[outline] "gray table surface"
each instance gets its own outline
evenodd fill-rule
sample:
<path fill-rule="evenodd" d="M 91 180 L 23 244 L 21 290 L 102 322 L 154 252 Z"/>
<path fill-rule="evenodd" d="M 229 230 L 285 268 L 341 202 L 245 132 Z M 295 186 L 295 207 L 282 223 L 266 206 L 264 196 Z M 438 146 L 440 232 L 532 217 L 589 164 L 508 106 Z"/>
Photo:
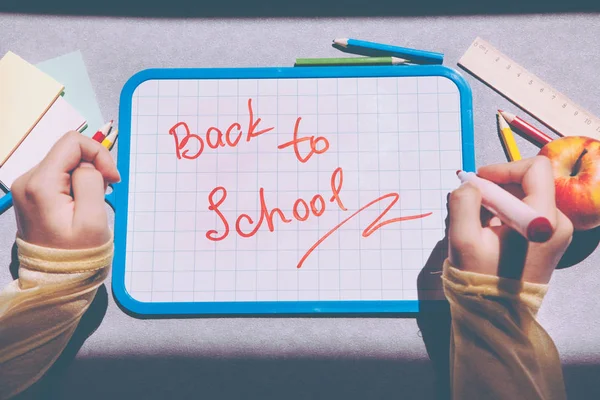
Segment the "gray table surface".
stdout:
<path fill-rule="evenodd" d="M 397 398 L 434 399 L 434 364 L 430 361 L 416 318 L 275 318 L 137 319 L 124 313 L 115 303 L 108 283 L 107 292 L 101 291 L 93 311 L 99 320 L 105 314 L 97 330 L 87 339 L 73 360 L 67 359 L 52 385 L 43 390 L 53 398 L 158 398 L 173 397 L 285 399 L 340 398 L 352 399 Z M 492 16 L 336 18 L 161 19 L 25 15 L 0 13 L 0 55 L 11 49 L 33 64 L 80 48 L 105 118 L 117 118 L 120 90 L 128 78 L 141 69 L 153 67 L 208 67 L 291 66 L 296 57 L 332 57 L 341 54 L 329 46 L 333 38 L 347 36 L 444 52 L 446 65 L 457 68 L 457 61 L 476 36 L 481 36 L 596 115 L 600 115 L 598 96 L 600 57 L 597 42 L 600 35 L 599 14 L 565 14 Z M 560 349 L 570 398 L 600 398 L 600 290 L 599 251 L 595 251 L 580 264 L 556 272 L 539 317 Z M 477 165 L 506 161 L 495 128 L 495 109 L 519 110 L 512 104 L 462 70 L 473 90 L 476 154 Z M 0 216 L 0 286 L 10 282 L 9 267 L 16 226 L 12 209 Z M 518 137 L 518 143 L 525 156 L 535 155 L 537 148 Z M 443 348 L 443 328 L 438 343 Z"/>

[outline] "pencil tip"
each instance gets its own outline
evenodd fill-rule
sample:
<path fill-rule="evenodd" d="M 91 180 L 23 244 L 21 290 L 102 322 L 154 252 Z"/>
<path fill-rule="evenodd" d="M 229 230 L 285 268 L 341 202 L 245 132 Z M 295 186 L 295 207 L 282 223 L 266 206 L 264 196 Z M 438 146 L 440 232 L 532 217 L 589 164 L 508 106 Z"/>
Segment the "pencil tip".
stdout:
<path fill-rule="evenodd" d="M 339 46 L 347 47 L 348 43 L 348 39 L 344 38 L 333 39 L 333 43 Z"/>
<path fill-rule="evenodd" d="M 401 58 L 392 56 L 391 58 L 392 60 L 392 64 L 403 64 L 408 62 L 408 60 Z"/>

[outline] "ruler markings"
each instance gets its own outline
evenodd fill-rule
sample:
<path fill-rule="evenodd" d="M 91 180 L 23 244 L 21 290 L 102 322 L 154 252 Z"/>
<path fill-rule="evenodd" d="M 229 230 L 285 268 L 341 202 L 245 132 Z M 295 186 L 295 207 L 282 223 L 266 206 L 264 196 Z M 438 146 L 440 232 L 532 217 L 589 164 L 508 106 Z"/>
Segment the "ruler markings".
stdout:
<path fill-rule="evenodd" d="M 538 77 L 530 72 L 484 40 L 478 37 L 457 63 L 542 122 L 561 136 L 587 136 L 600 140 L 600 119 L 571 100 Z"/>

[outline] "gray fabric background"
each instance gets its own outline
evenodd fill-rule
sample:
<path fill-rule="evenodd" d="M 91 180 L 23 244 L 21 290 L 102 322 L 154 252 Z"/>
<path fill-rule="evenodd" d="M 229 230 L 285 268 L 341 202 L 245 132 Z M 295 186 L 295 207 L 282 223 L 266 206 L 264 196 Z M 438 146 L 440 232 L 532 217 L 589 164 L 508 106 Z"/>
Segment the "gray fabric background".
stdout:
<path fill-rule="evenodd" d="M 441 348 L 441 370 L 444 366 L 444 315 L 420 316 L 421 330 L 415 318 L 278 318 L 137 319 L 124 313 L 115 303 L 108 283 L 84 322 L 82 331 L 92 330 L 103 320 L 72 360 L 81 336 L 56 370 L 52 382 L 38 390 L 48 398 L 89 399 L 111 398 L 300 399 L 341 398 L 348 399 L 435 399 L 435 365 L 429 358 L 422 336 L 430 338 L 429 350 L 436 361 Z M 153 67 L 208 67 L 291 66 L 296 57 L 330 57 L 342 54 L 329 45 L 334 37 L 352 37 L 444 52 L 446 65 L 457 68 L 456 62 L 476 36 L 481 36 L 596 115 L 600 115 L 598 88 L 600 20 L 598 14 L 575 14 L 345 18 L 216 18 L 154 19 L 127 17 L 50 16 L 0 13 L 0 55 L 11 49 L 33 63 L 78 49 L 82 52 L 105 119 L 118 117 L 120 89 L 130 76 L 141 69 Z M 554 339 L 563 360 L 569 394 L 574 399 L 600 398 L 600 258 L 597 250 L 579 264 L 556 272 L 539 318 Z M 495 127 L 495 109 L 522 111 L 462 70 L 473 90 L 476 152 L 477 165 L 506 161 Z M 9 267 L 16 226 L 12 209 L 0 216 L 0 286 L 11 281 Z M 524 156 L 534 155 L 538 149 L 521 138 L 516 138 Z"/>

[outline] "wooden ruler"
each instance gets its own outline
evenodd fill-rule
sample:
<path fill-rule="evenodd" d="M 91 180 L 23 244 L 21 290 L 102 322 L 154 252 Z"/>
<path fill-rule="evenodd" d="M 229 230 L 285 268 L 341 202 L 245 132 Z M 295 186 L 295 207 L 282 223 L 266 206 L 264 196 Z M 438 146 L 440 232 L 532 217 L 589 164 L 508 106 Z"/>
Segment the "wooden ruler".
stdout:
<path fill-rule="evenodd" d="M 600 119 L 581 107 L 515 62 L 478 36 L 459 61 L 458 64 L 470 72 L 528 112 L 561 136 L 587 136 L 600 140 Z"/>

